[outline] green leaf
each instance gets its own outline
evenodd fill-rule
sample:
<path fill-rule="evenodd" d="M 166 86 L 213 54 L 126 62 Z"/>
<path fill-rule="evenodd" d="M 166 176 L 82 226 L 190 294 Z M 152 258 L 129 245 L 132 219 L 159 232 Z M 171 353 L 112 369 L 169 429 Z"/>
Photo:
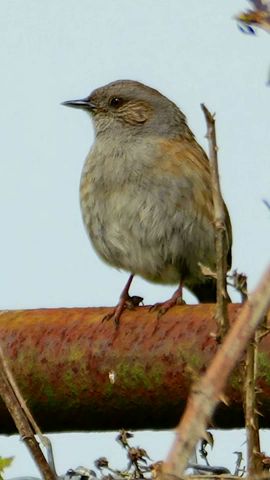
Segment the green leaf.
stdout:
<path fill-rule="evenodd" d="M 0 455 L 0 473 L 2 473 L 4 469 L 10 466 L 12 462 L 14 457 L 2 458 Z M 1 480 L 2 477 L 0 475 L 0 480 Z"/>

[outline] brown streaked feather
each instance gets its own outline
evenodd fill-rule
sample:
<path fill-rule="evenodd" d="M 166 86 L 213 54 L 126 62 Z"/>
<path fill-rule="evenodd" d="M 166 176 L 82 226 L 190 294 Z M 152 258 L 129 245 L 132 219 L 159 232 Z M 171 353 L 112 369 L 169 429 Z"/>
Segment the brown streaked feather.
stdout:
<path fill-rule="evenodd" d="M 170 172 L 174 178 L 186 178 L 191 182 L 192 188 L 190 195 L 189 201 L 193 201 L 193 208 L 198 210 L 201 215 L 205 217 L 213 224 L 214 220 L 214 210 L 211 187 L 211 175 L 208 157 L 202 148 L 196 141 L 191 131 L 189 138 L 184 138 L 180 137 L 178 143 L 175 139 L 169 140 L 160 140 L 161 155 L 157 157 L 157 167 L 167 173 Z M 232 257 L 231 253 L 232 239 L 232 229 L 228 210 L 224 202 L 225 216 L 225 224 L 227 236 L 227 242 L 228 248 L 227 261 L 228 271 L 231 267 Z M 177 207 L 182 208 L 182 203 Z"/>
<path fill-rule="evenodd" d="M 210 171 L 208 158 L 200 146 L 193 140 L 192 144 L 189 140 L 182 139 L 178 142 L 171 140 L 162 140 L 160 143 L 161 154 L 158 158 L 158 169 L 162 170 L 167 173 L 171 173 L 173 178 L 178 178 L 179 182 L 184 178 L 188 179 L 191 186 L 191 190 L 189 193 L 189 201 L 193 201 L 193 207 L 200 210 L 203 215 L 207 217 L 210 222 L 213 222 L 213 205 L 211 192 L 209 188 L 210 180 Z"/>

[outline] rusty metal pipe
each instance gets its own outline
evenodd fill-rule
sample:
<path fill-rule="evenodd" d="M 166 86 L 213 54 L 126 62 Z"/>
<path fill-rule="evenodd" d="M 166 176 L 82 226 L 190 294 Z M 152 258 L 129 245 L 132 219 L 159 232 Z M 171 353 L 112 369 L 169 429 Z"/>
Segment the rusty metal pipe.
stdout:
<path fill-rule="evenodd" d="M 217 348 L 215 337 L 214 305 L 187 305 L 173 308 L 157 322 L 156 313 L 150 313 L 147 307 L 140 307 L 133 311 L 125 311 L 118 331 L 111 321 L 102 324 L 101 320 L 109 308 L 72 308 L 46 309 L 0 312 L 0 341 L 6 357 L 30 409 L 44 431 L 113 430 L 121 428 L 138 429 L 161 429 L 174 427 L 178 421 L 185 404 L 191 383 L 205 370 Z M 213 426 L 224 428 L 244 427 L 242 407 L 242 367 L 241 362 L 231 377 L 226 393 L 231 406 L 220 405 L 214 418 Z M 261 391 L 259 398 L 261 403 L 262 427 L 270 424 L 270 337 L 266 336 L 261 345 L 259 355 L 259 375 L 258 384 Z M 1 401 L 0 405 L 1 433 L 16 432 L 13 422 Z M 229 318 L 232 323 L 242 305 L 232 303 L 229 307 Z"/>

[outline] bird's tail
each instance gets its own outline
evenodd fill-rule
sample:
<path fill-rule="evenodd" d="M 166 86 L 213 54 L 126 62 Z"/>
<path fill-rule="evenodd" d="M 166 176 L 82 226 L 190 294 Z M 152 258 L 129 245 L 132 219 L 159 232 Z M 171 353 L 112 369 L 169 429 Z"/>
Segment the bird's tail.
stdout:
<path fill-rule="evenodd" d="M 192 290 L 191 288 L 192 293 L 196 296 L 200 303 L 216 303 L 216 290 L 217 288 L 215 279 L 208 279 L 206 282 L 202 283 L 192 286 Z M 227 298 L 228 302 L 231 302 L 231 300 L 227 292 Z"/>

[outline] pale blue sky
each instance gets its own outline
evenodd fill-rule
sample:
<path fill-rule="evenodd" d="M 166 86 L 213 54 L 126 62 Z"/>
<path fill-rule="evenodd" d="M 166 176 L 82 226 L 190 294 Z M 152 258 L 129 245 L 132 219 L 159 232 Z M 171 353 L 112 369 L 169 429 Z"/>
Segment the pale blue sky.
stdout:
<path fill-rule="evenodd" d="M 0 24 L 1 94 L 1 191 L 0 213 L 2 221 L 1 244 L 1 308 L 28 308 L 62 306 L 114 305 L 128 275 L 105 266 L 92 250 L 82 225 L 78 199 L 78 187 L 81 169 L 93 138 L 93 130 L 86 114 L 59 106 L 62 101 L 86 96 L 93 89 L 113 80 L 124 78 L 139 80 L 158 89 L 177 103 L 185 113 L 200 143 L 207 149 L 205 121 L 200 108 L 201 101 L 217 114 L 217 130 L 222 188 L 231 215 L 234 235 L 233 267 L 248 274 L 251 288 L 255 285 L 269 260 L 270 213 L 262 202 L 262 198 L 270 198 L 270 138 L 269 131 L 270 89 L 266 85 L 269 62 L 269 35 L 260 31 L 256 37 L 241 34 L 232 16 L 249 5 L 245 0 L 228 0 L 218 3 L 214 0 L 191 0 L 187 2 L 176 0 L 79 0 L 2 0 Z M 89 465 L 90 455 L 109 454 L 99 445 L 95 454 L 96 435 L 88 435 L 89 447 L 85 448 L 85 436 L 75 442 L 74 452 L 70 451 L 73 437 L 61 436 L 56 440 L 60 471 L 83 463 Z M 0 437 L 0 455 L 18 454 L 10 475 L 35 473 L 27 453 L 17 440 Z M 132 293 L 142 295 L 148 304 L 165 299 L 172 293 L 172 288 L 153 285 L 136 278 Z M 164 434 L 158 432 L 154 445 L 158 451 Z M 228 449 L 235 450 L 240 447 L 231 442 Z M 25 459 L 19 463 L 21 453 Z"/>

